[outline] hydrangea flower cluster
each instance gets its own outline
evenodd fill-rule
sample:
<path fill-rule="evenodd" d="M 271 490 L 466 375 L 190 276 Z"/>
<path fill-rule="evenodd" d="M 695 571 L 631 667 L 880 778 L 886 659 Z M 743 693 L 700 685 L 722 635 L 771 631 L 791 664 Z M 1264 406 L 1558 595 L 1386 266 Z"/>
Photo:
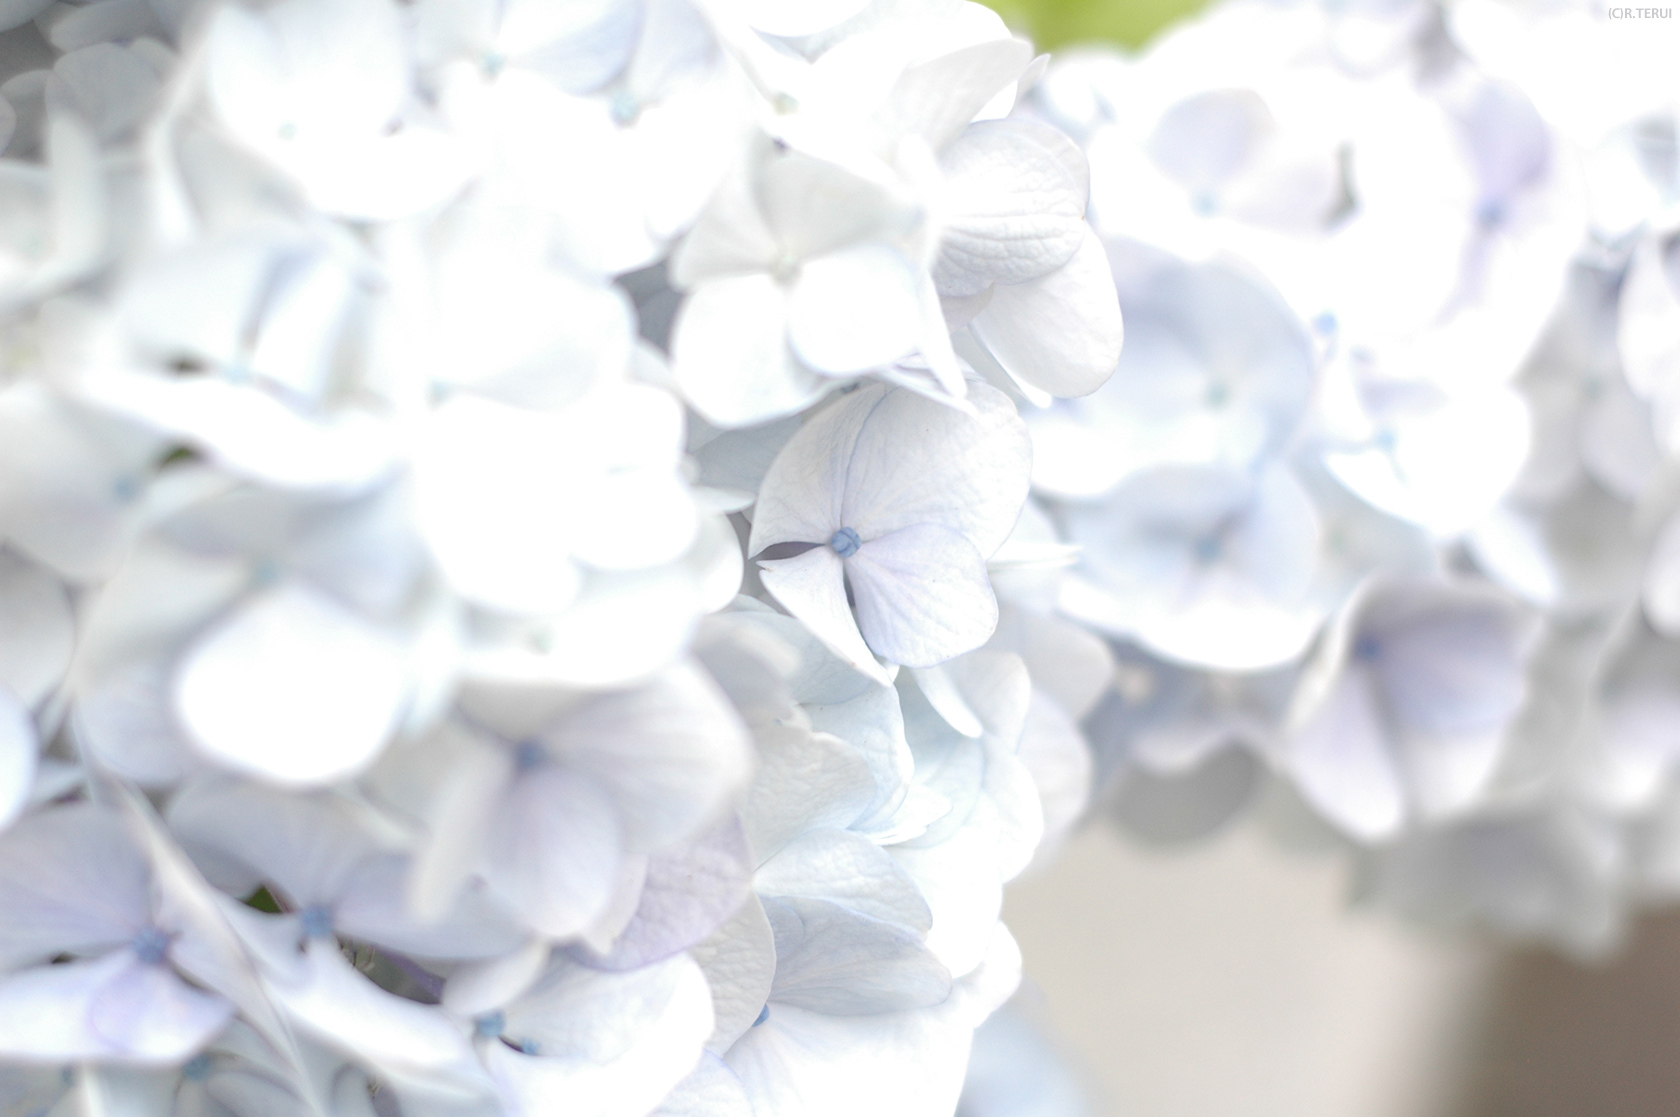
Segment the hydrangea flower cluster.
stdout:
<path fill-rule="evenodd" d="M 1138 58 L 1085 52 L 1054 65 L 968 0 L 0 0 L 0 1095 L 19 1112 L 418 1117 L 943 1114 L 956 1106 L 975 1029 L 1015 989 L 1021 959 L 999 916 L 1003 884 L 1054 848 L 1100 783 L 1106 810 L 1139 836 L 1195 837 L 1262 802 L 1275 824 L 1344 844 L 1369 898 L 1413 915 L 1478 918 L 1585 950 L 1609 942 L 1631 901 L 1680 891 L 1680 486 L 1680 233 L 1676 98 L 1663 40 L 1643 59 L 1583 12 L 1513 9 L 1500 0 L 1224 7 Z M 1576 96 L 1581 57 L 1598 67 L 1595 100 Z"/>
<path fill-rule="evenodd" d="M 1587 4 L 1527 5 L 1495 0 L 1285 5 L 1237 0 L 1169 34 L 1136 58 L 1094 49 L 1060 59 L 1032 94 L 1031 110 L 1078 138 L 1091 163 L 1091 219 L 1109 251 L 1129 336 L 1115 376 L 1091 395 L 1023 408 L 1034 442 L 1033 489 L 1058 539 L 1083 549 L 1055 602 L 1110 641 L 1120 667 L 1100 710 L 1088 721 L 1110 815 L 1135 836 L 1169 842 L 1204 834 L 1251 808 L 1290 841 L 1338 845 L 1355 858 L 1355 894 L 1375 905 L 1438 923 L 1475 922 L 1586 953 L 1612 945 L 1631 907 L 1677 895 L 1680 860 L 1680 529 L 1674 394 L 1680 381 L 1680 93 L 1672 63 L 1680 44 L 1669 24 L 1616 24 Z"/>
<path fill-rule="evenodd" d="M 1088 224 L 1085 156 L 1053 126 L 1013 111 L 1045 65 L 988 10 L 965 0 L 271 0 L 0 0 L 0 1098 L 7 1113 L 607 1117 L 951 1113 L 976 1027 L 1019 981 L 1019 952 L 999 920 L 1002 887 L 1083 810 L 1091 763 L 1077 725 L 1109 679 L 1104 645 L 992 577 L 1005 569 L 1028 586 L 1070 559 L 1066 546 L 1016 532 L 1030 486 L 1031 437 L 1011 395 L 1090 392 L 1119 361 L 1121 316 L 1105 251 Z"/>

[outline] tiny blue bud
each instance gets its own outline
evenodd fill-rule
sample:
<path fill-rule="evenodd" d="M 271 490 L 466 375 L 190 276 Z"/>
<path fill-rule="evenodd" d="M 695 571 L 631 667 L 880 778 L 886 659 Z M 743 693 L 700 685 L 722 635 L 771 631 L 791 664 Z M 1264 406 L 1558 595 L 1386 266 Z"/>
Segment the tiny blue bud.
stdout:
<path fill-rule="evenodd" d="M 504 1033 L 506 1024 L 505 1015 L 501 1010 L 496 1010 L 477 1018 L 474 1026 L 475 1034 L 482 1038 L 498 1038 Z"/>
<path fill-rule="evenodd" d="M 547 754 L 540 742 L 532 740 L 525 740 L 518 743 L 515 750 L 515 759 L 516 765 L 520 771 L 529 771 L 539 766 L 547 759 Z"/>
<path fill-rule="evenodd" d="M 333 916 L 330 908 L 322 903 L 305 907 L 300 914 L 303 932 L 306 937 L 312 939 L 329 938 L 333 936 Z"/>
<path fill-rule="evenodd" d="M 169 934 L 155 926 L 148 925 L 140 930 L 131 941 L 131 948 L 140 961 L 147 964 L 156 965 L 161 964 L 165 960 L 170 941 Z"/>
<path fill-rule="evenodd" d="M 855 530 L 849 527 L 841 527 L 831 538 L 828 545 L 843 558 L 848 558 L 855 554 L 861 546 L 861 538 Z"/>
<path fill-rule="evenodd" d="M 213 1060 L 207 1053 L 201 1053 L 187 1062 L 182 1069 L 183 1076 L 190 1081 L 201 1082 L 208 1080 L 213 1069 Z"/>
<path fill-rule="evenodd" d="M 636 97 L 628 90 L 620 89 L 613 95 L 610 105 L 610 113 L 615 123 L 621 126 L 627 126 L 637 121 L 642 107 Z"/>

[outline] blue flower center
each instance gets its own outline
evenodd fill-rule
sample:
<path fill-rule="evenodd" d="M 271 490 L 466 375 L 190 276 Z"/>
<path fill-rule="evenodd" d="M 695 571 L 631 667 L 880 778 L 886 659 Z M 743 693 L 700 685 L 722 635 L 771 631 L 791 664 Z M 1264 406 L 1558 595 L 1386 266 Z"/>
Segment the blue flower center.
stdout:
<path fill-rule="evenodd" d="M 169 934 L 155 926 L 148 925 L 140 930 L 131 941 L 131 948 L 141 962 L 151 965 L 162 964 L 165 960 L 170 941 Z"/>
<path fill-rule="evenodd" d="M 306 937 L 312 939 L 329 938 L 333 936 L 333 917 L 330 908 L 322 903 L 305 907 L 300 914 L 303 932 Z"/>
<path fill-rule="evenodd" d="M 855 530 L 849 527 L 841 527 L 831 538 L 829 542 L 830 547 L 843 558 L 851 557 L 858 551 L 861 545 L 861 538 Z"/>
<path fill-rule="evenodd" d="M 201 1082 L 207 1081 L 213 1071 L 213 1059 L 207 1054 L 201 1053 L 190 1060 L 183 1066 L 182 1071 L 183 1076 L 190 1081 Z"/>
<path fill-rule="evenodd" d="M 496 1010 L 477 1018 L 474 1025 L 475 1034 L 482 1038 L 499 1038 L 505 1030 L 506 1024 L 505 1015 L 501 1010 Z"/>
<path fill-rule="evenodd" d="M 547 758 L 546 752 L 540 743 L 533 740 L 524 740 L 517 744 L 515 750 L 515 761 L 517 768 L 521 771 L 529 771 L 541 765 Z"/>
<path fill-rule="evenodd" d="M 610 102 L 610 114 L 615 123 L 622 127 L 633 124 L 639 117 L 641 106 L 635 95 L 628 90 L 621 89 L 614 94 Z"/>

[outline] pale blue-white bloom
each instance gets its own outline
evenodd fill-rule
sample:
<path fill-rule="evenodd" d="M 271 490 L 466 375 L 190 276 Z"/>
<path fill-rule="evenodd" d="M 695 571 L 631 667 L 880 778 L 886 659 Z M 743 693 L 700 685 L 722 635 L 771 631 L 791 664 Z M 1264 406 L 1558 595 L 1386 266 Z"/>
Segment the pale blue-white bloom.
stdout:
<path fill-rule="evenodd" d="M 1288 467 L 1274 463 L 1252 475 L 1221 467 L 1164 466 L 1135 474 L 1099 504 L 1069 505 L 1063 513 L 1070 541 L 1084 545 L 1079 567 L 1063 586 L 1060 606 L 1073 616 L 1110 634 L 1135 639 L 1155 653 L 1180 662 L 1236 671 L 1265 669 L 1286 663 L 1303 652 L 1324 618 L 1324 607 L 1311 596 L 1320 545 L 1321 522 L 1310 498 Z"/>
<path fill-rule="evenodd" d="M 156 436 L 65 398 L 35 382 L 24 380 L 0 390 L 0 531 L 11 548 L 71 580 L 99 579 L 113 574 L 140 526 L 140 504 L 151 465 L 163 451 Z"/>
<path fill-rule="evenodd" d="M 312 204 L 327 212 L 355 219 L 389 219 L 413 214 L 447 200 L 463 186 L 471 170 L 468 147 L 425 121 L 414 105 L 410 73 L 412 44 L 399 7 L 390 0 L 353 0 L 343 3 L 314 0 L 288 0 L 259 11 L 231 5 L 216 11 L 205 34 L 204 81 L 208 103 L 238 142 L 292 178 Z"/>
<path fill-rule="evenodd" d="M 1423 380 L 1391 379 L 1383 376 L 1367 350 L 1351 349 L 1327 371 L 1323 412 L 1324 464 L 1343 485 L 1383 511 L 1417 524 L 1438 538 L 1448 538 L 1466 530 L 1488 514 L 1517 480 L 1533 442 L 1530 411 L 1518 392 L 1502 385 L 1457 391 Z"/>
<path fill-rule="evenodd" d="M 1373 582 L 1354 598 L 1325 633 L 1300 683 L 1277 754 L 1307 800 L 1337 825 L 1366 841 L 1392 838 L 1411 818 L 1434 819 L 1465 811 L 1489 783 L 1504 753 L 1507 732 L 1529 695 L 1524 665 L 1535 641 L 1535 620 L 1508 598 L 1483 586 L 1450 582 Z"/>
<path fill-rule="evenodd" d="M 193 927 L 156 891 L 146 854 L 118 813 L 89 804 L 75 804 L 37 812 L 0 835 L 0 887 L 9 917 L 0 940 L 0 959 L 7 971 L 0 981 L 0 1050 L 7 1058 L 38 1062 L 113 1060 L 145 1064 L 175 1064 L 191 1056 L 227 1024 L 234 1012 L 230 1002 L 185 980 L 176 968 L 193 957 Z M 74 956 L 61 965 L 47 964 L 60 953 Z"/>
<path fill-rule="evenodd" d="M 1305 331 L 1280 299 L 1237 271 L 1214 264 L 1190 265 L 1131 241 L 1113 240 L 1107 245 L 1128 325 L 1127 343 L 1112 377 L 1092 395 L 1025 413 L 1034 437 L 1034 486 L 1043 495 L 1072 499 L 1101 496 L 1136 471 L 1163 464 L 1219 464 L 1244 469 L 1279 452 L 1304 418 L 1315 380 L 1315 358 Z"/>
<path fill-rule="evenodd" d="M 437 644 L 450 648 L 449 616 L 424 589 L 425 551 L 400 514 L 401 492 L 389 491 L 349 502 L 315 501 L 241 485 L 189 466 L 176 466 L 167 479 L 178 503 L 153 543 L 98 595 L 89 616 L 77 727 L 87 747 L 119 773 L 146 783 L 172 780 L 202 760 L 289 785 L 322 785 L 366 767 L 410 716 L 424 722 L 450 670 L 437 664 Z M 300 692 L 317 695 L 310 704 L 295 701 Z"/>
<path fill-rule="evenodd" d="M 1095 756 L 1095 798 L 1108 817 L 1132 837 L 1151 843 L 1168 844 L 1202 839 L 1234 819 L 1251 804 L 1265 774 L 1265 756 L 1281 732 L 1299 673 L 1293 666 L 1240 674 L 1194 669 L 1158 659 L 1132 643 L 1112 644 L 1115 663 L 1111 687 L 1085 721 Z"/>
<path fill-rule="evenodd" d="M 994 363 L 1021 391 L 1036 395 L 1083 396 L 1108 379 L 1121 352 L 1123 325 L 1100 241 L 1083 219 L 1089 191 L 1084 157 L 1064 135 L 1027 119 L 1014 117 L 973 123 L 940 151 L 941 168 L 947 177 L 945 223 L 932 275 L 950 325 L 967 327 L 967 343 L 958 346 L 979 365 Z"/>
<path fill-rule="evenodd" d="M 713 1025 L 710 997 L 701 969 L 687 955 L 680 955 L 624 972 L 602 972 L 555 955 L 535 981 L 515 998 L 479 1013 L 471 1022 L 474 1047 L 509 1114 L 530 1115 L 552 1112 L 556 1106 L 592 1117 L 639 1117 L 650 1112 L 695 1067 Z"/>
<path fill-rule="evenodd" d="M 349 248 L 282 222 L 265 222 L 153 257 L 135 268 L 114 301 L 107 351 L 74 381 L 81 398 L 203 451 L 230 472 L 280 486 L 350 491 L 365 488 L 395 467 L 393 435 L 367 400 L 346 400 L 343 361 L 352 323 L 371 277 Z"/>
<path fill-rule="evenodd" d="M 650 868 L 647 858 L 695 838 L 746 780 L 751 765 L 742 726 L 713 683 L 692 666 L 678 666 L 637 687 L 582 695 L 559 688 L 478 685 L 466 692 L 462 714 L 410 748 L 408 758 L 393 756 L 393 779 L 405 779 L 404 767 L 422 769 L 408 809 L 425 818 L 430 836 L 416 860 L 410 886 L 417 913 L 445 911 L 461 889 L 476 879 L 536 934 L 560 941 L 581 937 L 601 941 L 605 951 L 634 914 Z"/>
<path fill-rule="evenodd" d="M 969 386 L 974 415 L 942 406 L 904 390 L 868 384 L 815 415 L 783 448 L 763 481 L 748 547 L 768 591 L 849 664 L 885 682 L 887 678 L 873 654 L 910 667 L 931 666 L 982 645 L 991 634 L 998 614 L 983 563 L 1006 539 L 1025 500 L 1029 447 L 1021 419 L 1003 394 L 979 384 Z M 765 552 L 783 544 L 805 544 L 807 549 L 788 558 Z M 858 602 L 855 620 L 847 603 L 846 585 Z"/>
<path fill-rule="evenodd" d="M 907 242 L 922 221 L 920 202 L 898 182 L 870 180 L 851 170 L 760 137 L 672 257 L 671 280 L 689 292 L 674 324 L 671 341 L 674 376 L 689 402 L 715 425 L 744 426 L 803 410 L 830 389 L 833 377 L 856 375 L 923 349 L 931 329 L 944 339 L 944 325 Z"/>
<path fill-rule="evenodd" d="M 922 687 L 905 680 L 898 686 L 905 708 L 906 732 L 917 761 L 915 780 L 938 794 L 950 807 L 921 832 L 891 846 L 893 855 L 916 882 L 934 914 L 928 944 L 954 974 L 965 974 L 980 962 L 1001 909 L 1002 885 L 1026 868 L 1044 832 L 1043 806 L 1029 770 L 1020 753 L 1032 703 L 1032 682 L 1021 659 L 1005 653 L 981 649 L 945 667 L 958 696 L 979 722 L 978 741 L 954 729 L 927 697 Z M 966 873 L 955 868 L 959 863 L 972 866 Z"/>
<path fill-rule="evenodd" d="M 935 1006 L 865 1016 L 832 1015 L 794 1005 L 782 1005 L 732 1046 L 725 1060 L 741 1081 L 756 1113 L 839 1116 L 864 1110 L 897 1116 L 952 1110 L 959 1094 L 974 1027 L 1013 992 L 1019 979 L 1019 949 L 999 924 L 983 963 L 954 984 L 949 995 Z"/>
<path fill-rule="evenodd" d="M 649 264 L 692 222 L 741 150 L 746 135 L 745 100 L 738 76 L 729 70 L 703 11 L 685 0 L 642 0 L 550 10 L 534 3 L 506 7 L 467 0 L 437 0 L 420 6 L 416 45 L 445 115 L 465 140 L 482 150 L 486 169 L 477 186 L 481 198 L 526 207 L 543 214 L 559 247 L 571 261 L 606 276 Z M 580 162 L 593 168 L 587 176 L 571 172 Z"/>

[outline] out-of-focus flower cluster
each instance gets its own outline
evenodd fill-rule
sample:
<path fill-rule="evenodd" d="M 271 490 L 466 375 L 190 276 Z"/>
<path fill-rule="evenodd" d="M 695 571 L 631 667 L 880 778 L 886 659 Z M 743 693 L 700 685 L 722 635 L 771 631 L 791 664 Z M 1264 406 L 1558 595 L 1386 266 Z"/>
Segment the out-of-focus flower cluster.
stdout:
<path fill-rule="evenodd" d="M 327 1117 L 937 1115 L 955 1108 L 975 1029 L 1016 987 L 1020 956 L 999 921 L 1002 885 L 1056 845 L 1099 785 L 1103 809 L 1143 839 L 1188 840 L 1256 807 L 1283 834 L 1347 849 L 1364 897 L 1402 912 L 1601 948 L 1636 903 L 1680 894 L 1680 84 L 1664 29 L 1494 1 L 1226 5 L 1137 58 L 1082 52 L 1053 65 L 967 0 L 0 0 L 0 1079 L 8 1112 Z M 964 1111 L 995 1112 L 1013 1092 L 1065 1110 L 1036 1055 L 1010 1071 L 1006 1014 Z"/>
<path fill-rule="evenodd" d="M 1128 331 L 1117 374 L 1085 399 L 1029 405 L 1035 492 L 1059 539 L 1084 549 L 1056 604 L 1112 641 L 1116 686 L 1089 721 L 1108 812 L 1136 836 L 1169 842 L 1204 834 L 1251 808 L 1290 841 L 1343 846 L 1356 858 L 1355 892 L 1369 903 L 1436 922 L 1476 922 L 1590 953 L 1613 943 L 1630 909 L 1680 895 L 1680 172 L 1680 39 L 1672 23 L 1612 21 L 1588 4 L 1521 4 L 1500 0 L 1287 5 L 1243 1 L 1218 7 L 1134 57 L 1093 50 L 1059 59 L 1033 93 L 1031 110 L 1077 137 L 1091 162 L 1091 220 L 1108 247 Z"/>
<path fill-rule="evenodd" d="M 1077 726 L 1110 678 L 1107 649 L 1032 596 L 1070 550 L 1016 526 L 1030 490 L 1030 435 L 1009 393 L 1080 395 L 1107 379 L 1121 351 L 1121 315 L 1105 251 L 1087 223 L 1087 164 L 1077 145 L 1044 121 L 1010 114 L 1045 65 L 988 10 L 964 0 L 284 0 L 267 2 L 0 0 L 0 1107 L 8 1114 L 434 1117 L 939 1114 L 955 1108 L 975 1027 L 1015 989 L 1020 955 L 999 920 L 1002 887 L 1082 811 L 1092 764 Z"/>

